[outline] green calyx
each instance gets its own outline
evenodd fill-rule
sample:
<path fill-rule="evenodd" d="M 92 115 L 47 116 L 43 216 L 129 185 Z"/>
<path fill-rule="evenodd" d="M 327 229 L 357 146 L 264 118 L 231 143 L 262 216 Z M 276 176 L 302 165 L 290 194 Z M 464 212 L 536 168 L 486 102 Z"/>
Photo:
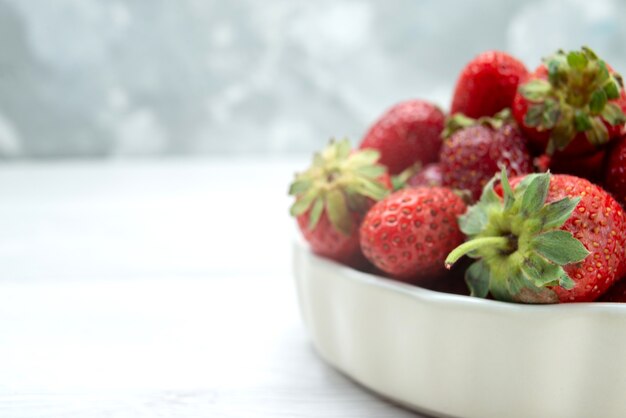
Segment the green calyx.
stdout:
<path fill-rule="evenodd" d="M 480 125 L 489 127 L 493 129 L 500 129 L 505 124 L 513 121 L 512 115 L 510 109 L 505 108 L 492 117 L 481 117 L 477 119 L 468 117 L 461 113 L 456 113 L 448 117 L 447 117 L 444 129 L 441 135 L 443 139 L 447 139 L 453 134 L 458 131 L 473 126 L 478 126 Z"/>
<path fill-rule="evenodd" d="M 398 174 L 394 176 L 391 176 L 391 181 L 394 191 L 399 190 L 405 188 L 408 181 L 411 177 L 422 170 L 422 164 L 419 160 L 412 165 L 408 167 Z"/>
<path fill-rule="evenodd" d="M 605 63 L 589 47 L 584 47 L 579 51 L 564 52 L 560 50 L 552 56 L 544 60 L 548 73 L 548 80 L 534 79 L 519 87 L 521 95 L 534 104 L 529 105 L 524 121 L 525 126 L 533 127 L 540 131 L 550 131 L 550 138 L 546 152 L 551 155 L 557 150 L 564 150 L 579 132 L 584 132 L 589 142 L 596 146 L 604 144 L 610 139 L 604 121 L 613 126 L 625 124 L 626 117 L 618 105 L 610 101 L 619 98 L 623 83 L 621 76 L 616 73 L 610 73 Z"/>
<path fill-rule="evenodd" d="M 290 185 L 289 194 L 295 196 L 296 200 L 290 209 L 291 216 L 299 216 L 310 210 L 309 221 L 309 228 L 314 230 L 324 210 L 334 228 L 339 232 L 349 235 L 353 228 L 353 211 L 363 212 L 368 199 L 379 200 L 385 197 L 389 192 L 388 188 L 378 179 L 386 173 L 386 168 L 377 163 L 381 153 L 372 149 L 353 151 L 348 139 L 338 141 L 331 140 L 328 146 L 320 152 L 315 154 L 310 168 L 304 172 L 296 174 L 294 181 Z"/>
<path fill-rule="evenodd" d="M 532 174 L 526 176 L 512 191 L 504 168 L 500 175 L 503 199 L 495 192 L 496 176 L 485 186 L 480 200 L 459 218 L 459 227 L 469 239 L 452 251 L 445 261 L 449 269 L 463 254 L 478 260 L 466 271 L 466 280 L 473 296 L 485 297 L 489 292 L 498 300 L 532 303 L 553 303 L 558 301 L 556 295 L 550 288 L 560 286 L 569 290 L 575 285 L 562 266 L 583 261 L 589 254 L 584 245 L 569 232 L 559 229 L 570 217 L 580 199 L 567 197 L 557 201 L 546 203 L 550 181 L 550 173 Z"/>

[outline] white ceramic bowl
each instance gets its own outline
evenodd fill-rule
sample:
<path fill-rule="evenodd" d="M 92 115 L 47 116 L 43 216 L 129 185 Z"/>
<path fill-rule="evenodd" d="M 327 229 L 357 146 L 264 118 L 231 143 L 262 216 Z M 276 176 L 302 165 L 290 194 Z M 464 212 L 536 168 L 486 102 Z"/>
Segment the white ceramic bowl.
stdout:
<path fill-rule="evenodd" d="M 358 271 L 315 256 L 301 242 L 294 245 L 295 274 L 302 315 L 315 347 L 323 359 L 364 386 L 387 398 L 418 411 L 440 416 L 465 417 L 551 417 L 626 417 L 626 305 L 604 303 L 531 306 L 505 303 L 431 291 Z"/>

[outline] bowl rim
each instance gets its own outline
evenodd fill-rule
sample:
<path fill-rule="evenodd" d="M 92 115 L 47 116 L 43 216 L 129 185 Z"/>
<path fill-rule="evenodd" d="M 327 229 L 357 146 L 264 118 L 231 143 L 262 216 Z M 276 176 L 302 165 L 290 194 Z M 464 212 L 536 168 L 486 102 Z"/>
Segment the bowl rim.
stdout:
<path fill-rule="evenodd" d="M 592 312 L 598 314 L 618 314 L 626 317 L 626 303 L 610 302 L 587 302 L 544 304 L 521 304 L 448 293 L 427 289 L 415 284 L 409 284 L 371 273 L 360 271 L 314 253 L 300 238 L 294 242 L 297 251 L 303 251 L 317 263 L 324 268 L 334 270 L 348 280 L 379 288 L 383 290 L 402 294 L 424 303 L 442 305 L 450 305 L 467 309 L 499 314 L 525 315 L 530 314 L 543 315 L 547 313 L 558 314 L 588 313 Z"/>

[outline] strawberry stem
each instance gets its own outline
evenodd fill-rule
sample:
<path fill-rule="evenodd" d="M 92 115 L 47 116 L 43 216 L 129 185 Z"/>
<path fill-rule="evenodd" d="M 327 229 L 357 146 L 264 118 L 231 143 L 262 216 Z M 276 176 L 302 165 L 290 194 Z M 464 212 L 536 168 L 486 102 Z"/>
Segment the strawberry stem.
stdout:
<path fill-rule="evenodd" d="M 445 261 L 446 268 L 449 269 L 463 256 L 472 251 L 485 247 L 507 249 L 510 243 L 510 238 L 503 236 L 494 236 L 490 237 L 484 237 L 473 239 L 462 244 L 453 250 L 448 256 Z"/>

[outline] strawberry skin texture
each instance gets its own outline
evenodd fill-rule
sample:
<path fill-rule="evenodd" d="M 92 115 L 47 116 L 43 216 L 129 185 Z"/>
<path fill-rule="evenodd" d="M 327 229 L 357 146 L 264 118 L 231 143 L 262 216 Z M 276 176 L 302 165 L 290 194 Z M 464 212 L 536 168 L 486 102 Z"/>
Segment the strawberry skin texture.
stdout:
<path fill-rule="evenodd" d="M 536 129 L 525 124 L 525 117 L 531 103 L 518 91 L 514 98 L 512 108 L 512 112 L 515 119 L 527 138 L 532 151 L 539 154 L 545 152 L 550 136 L 550 131 Z M 589 142 L 584 132 L 577 134 L 563 151 L 555 153 L 555 158 L 567 159 L 571 157 L 579 157 L 588 156 L 597 152 L 597 148 Z M 548 71 L 545 65 L 542 64 L 532 73 L 528 77 L 524 82 L 532 81 L 533 79 L 548 80 Z M 610 140 L 621 135 L 623 131 L 623 126 L 619 125 L 614 126 L 604 121 Z M 622 110 L 626 112 L 626 94 L 622 88 L 619 98 L 612 101 L 616 103 Z"/>
<path fill-rule="evenodd" d="M 456 84 L 451 107 L 451 114 L 462 113 L 469 117 L 476 118 L 483 116 L 490 116 L 507 107 L 511 107 L 519 82 L 527 77 L 528 72 L 524 64 L 515 58 L 503 52 L 497 51 L 488 51 L 479 55 L 469 62 L 462 71 Z"/>
<path fill-rule="evenodd" d="M 568 175 L 553 175 L 546 201 L 553 202 L 566 197 L 581 197 L 580 201 L 570 217 L 560 229 L 570 232 L 575 238 L 579 240 L 590 253 L 581 263 L 568 265 L 563 268 L 576 285 L 570 291 L 558 286 L 552 288 L 560 302 L 588 302 L 596 300 L 621 277 L 620 272 L 624 258 L 624 253 L 626 246 L 626 216 L 622 208 L 610 194 L 600 187 L 584 179 Z M 522 179 L 518 177 L 511 180 L 513 188 Z"/>
<path fill-rule="evenodd" d="M 333 227 L 326 213 L 324 211 L 314 229 L 309 229 L 310 210 L 305 213 L 297 217 L 297 223 L 305 239 L 309 244 L 313 252 L 319 255 L 332 259 L 341 263 L 353 266 L 359 265 L 361 259 L 359 242 L 358 227 L 363 215 L 358 213 L 352 213 L 353 219 L 353 227 L 351 233 L 348 235 L 338 231 Z"/>
<path fill-rule="evenodd" d="M 361 247 L 366 258 L 382 271 L 391 276 L 407 282 L 417 282 L 442 275 L 445 271 L 444 260 L 449 251 L 464 241 L 464 237 L 457 224 L 457 216 L 465 212 L 466 206 L 462 199 L 447 188 L 435 187 L 421 187 L 401 190 L 376 203 L 367 213 L 361 225 L 360 234 Z"/>
<path fill-rule="evenodd" d="M 626 137 L 622 137 L 616 145 L 611 151 L 609 156 L 605 174 L 605 186 L 622 205 L 626 205 Z"/>
<path fill-rule="evenodd" d="M 432 186 L 442 186 L 442 178 L 441 167 L 439 163 L 434 163 L 428 165 L 421 170 L 417 173 L 410 177 L 406 184 L 411 187 Z"/>
<path fill-rule="evenodd" d="M 601 297 L 598 301 L 603 302 L 607 302 L 626 303 L 626 282 L 623 278 L 616 283 L 604 294 Z"/>
<path fill-rule="evenodd" d="M 510 122 L 498 129 L 480 125 L 468 127 L 456 132 L 445 141 L 441 151 L 440 162 L 443 186 L 452 188 L 469 190 L 475 200 L 479 197 L 484 186 L 500 169 L 499 165 L 504 163 L 510 176 L 516 176 L 532 172 L 532 160 L 526 148 L 526 141 L 517 127 Z"/>
<path fill-rule="evenodd" d="M 606 150 L 600 150 L 598 152 L 580 157 L 559 157 L 558 154 L 553 157 L 550 166 L 550 171 L 557 174 L 568 174 L 587 179 L 595 183 L 600 183 L 603 177 L 604 165 L 606 158 Z"/>
<path fill-rule="evenodd" d="M 379 162 L 387 167 L 390 174 L 397 174 L 412 165 L 418 162 L 424 165 L 437 160 L 441 144 L 440 136 L 444 126 L 445 115 L 439 108 L 428 102 L 420 100 L 409 100 L 395 105 L 385 112 L 370 128 L 364 137 L 360 146 L 361 149 L 370 148 L 378 150 L 381 155 Z"/>
<path fill-rule="evenodd" d="M 604 149 L 593 154 L 577 157 L 559 157 L 558 154 L 554 156 L 543 154 L 535 158 L 533 162 L 538 172 L 545 172 L 549 171 L 555 174 L 568 174 L 588 179 L 594 183 L 601 184 L 604 178 L 605 172 L 605 165 L 607 154 L 606 150 Z"/>

